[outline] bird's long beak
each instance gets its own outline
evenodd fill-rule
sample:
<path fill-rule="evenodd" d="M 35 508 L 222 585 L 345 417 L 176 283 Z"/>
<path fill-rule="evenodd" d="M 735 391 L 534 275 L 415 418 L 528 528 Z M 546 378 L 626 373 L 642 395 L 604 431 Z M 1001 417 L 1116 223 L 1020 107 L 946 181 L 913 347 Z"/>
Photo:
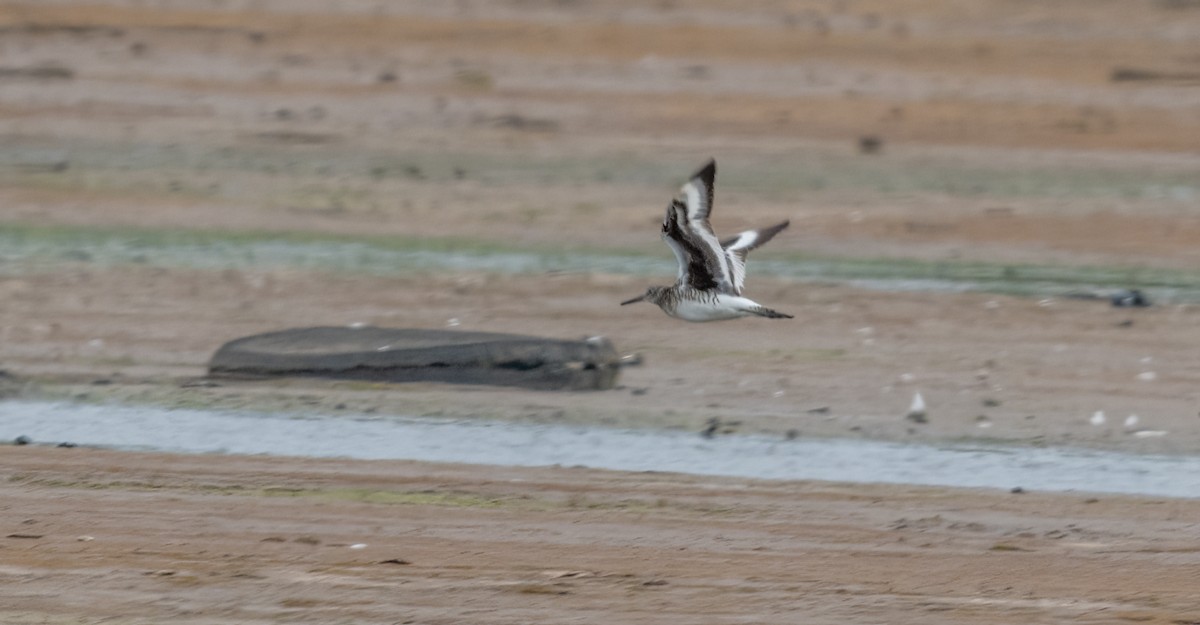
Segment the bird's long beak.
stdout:
<path fill-rule="evenodd" d="M 637 297 L 621 302 L 622 306 L 642 301 L 646 298 L 644 294 Z"/>

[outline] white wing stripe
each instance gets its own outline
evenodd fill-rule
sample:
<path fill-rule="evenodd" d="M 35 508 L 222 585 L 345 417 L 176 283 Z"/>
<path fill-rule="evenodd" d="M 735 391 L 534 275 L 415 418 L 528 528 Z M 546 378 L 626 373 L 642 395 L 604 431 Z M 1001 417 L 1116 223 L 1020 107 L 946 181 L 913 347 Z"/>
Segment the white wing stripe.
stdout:
<path fill-rule="evenodd" d="M 744 287 L 746 272 L 746 257 L 748 250 L 753 248 L 759 239 L 759 232 L 754 230 L 743 231 L 729 246 L 724 249 L 726 258 L 731 270 L 731 278 L 734 294 L 740 295 Z"/>
<path fill-rule="evenodd" d="M 682 189 L 687 201 L 687 230 L 712 252 L 708 259 L 717 265 L 710 268 L 712 274 L 721 289 L 728 290 L 733 288 L 729 263 L 725 253 L 707 221 L 706 217 L 711 212 L 711 207 L 706 206 L 706 191 L 701 183 L 694 179 L 684 185 Z"/>
<path fill-rule="evenodd" d="M 748 230 L 739 234 L 737 239 L 726 248 L 726 250 L 731 252 L 743 249 L 753 248 L 758 238 L 758 232 L 754 230 Z"/>

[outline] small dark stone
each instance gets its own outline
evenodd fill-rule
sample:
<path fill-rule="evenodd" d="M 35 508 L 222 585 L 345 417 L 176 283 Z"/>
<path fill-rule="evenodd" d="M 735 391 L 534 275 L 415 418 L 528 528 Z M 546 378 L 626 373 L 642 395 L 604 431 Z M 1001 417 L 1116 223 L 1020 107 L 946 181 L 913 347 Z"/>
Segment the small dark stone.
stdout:
<path fill-rule="evenodd" d="M 1010 491 L 1011 493 L 1016 494 L 1022 494 L 1026 492 L 1022 487 L 1018 486 L 1017 487 L 1013 487 Z"/>
<path fill-rule="evenodd" d="M 69 449 L 77 447 L 77 444 L 70 442 L 61 442 L 55 447 Z"/>
<path fill-rule="evenodd" d="M 31 438 L 25 435 L 20 435 L 13 440 L 14 444 L 20 446 L 28 445 L 33 442 Z"/>
<path fill-rule="evenodd" d="M 883 138 L 873 135 L 866 135 L 858 138 L 858 148 L 860 153 L 865 154 L 877 154 L 882 150 L 883 144 Z"/>
<path fill-rule="evenodd" d="M 378 74 L 377 81 L 380 83 L 392 83 L 397 82 L 398 78 L 397 74 L 391 71 L 386 71 Z"/>
<path fill-rule="evenodd" d="M 1115 307 L 1148 307 L 1152 304 L 1139 289 L 1121 289 L 1110 296 L 1111 305 Z"/>

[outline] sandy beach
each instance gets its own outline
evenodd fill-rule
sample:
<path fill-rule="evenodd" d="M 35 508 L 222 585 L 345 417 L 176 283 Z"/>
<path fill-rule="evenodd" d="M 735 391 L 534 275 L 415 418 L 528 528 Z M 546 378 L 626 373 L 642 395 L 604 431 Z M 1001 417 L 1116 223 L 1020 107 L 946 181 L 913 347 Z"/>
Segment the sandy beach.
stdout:
<path fill-rule="evenodd" d="M 299 414 L 368 414 L 695 431 L 717 418 L 729 434 L 993 445 L 1015 450 L 1051 445 L 1153 454 L 1193 454 L 1200 445 L 1200 302 L 1196 61 L 1200 9 L 1183 1 L 1016 3 L 992 0 L 787 3 L 573 1 L 425 2 L 57 2 L 0 5 L 0 397 Z M 589 470 L 144 453 L 6 446 L 0 448 L 0 615 L 4 623 L 1030 623 L 1200 623 L 1199 500 L 720 478 Z M 206 361 L 223 341 L 283 327 L 361 324 L 610 338 L 621 352 L 642 356 L 611 392 L 552 393 L 503 388 L 287 379 L 270 381 L 206 380 Z M 662 209 L 686 176 L 712 156 L 719 161 L 714 225 L 721 234 L 790 219 L 793 225 L 751 258 L 747 295 L 795 318 L 692 326 L 620 301 L 673 278 L 672 254 L 657 238 Z M 1107 294 L 1140 287 L 1153 296 L 1150 308 L 1113 308 Z M 927 423 L 904 419 L 916 392 L 928 403 Z"/>
<path fill-rule="evenodd" d="M 562 468 L 524 469 L 411 463 L 172 455 L 22 448 L 4 451 L 5 480 L 0 484 L 7 535 L 0 542 L 5 601 L 0 616 L 5 623 L 448 623 L 477 622 L 683 623 L 874 622 L 904 623 L 1191 623 L 1200 615 L 1194 584 L 1200 554 L 1193 540 L 1200 502 L 911 487 L 756 481 Z"/>

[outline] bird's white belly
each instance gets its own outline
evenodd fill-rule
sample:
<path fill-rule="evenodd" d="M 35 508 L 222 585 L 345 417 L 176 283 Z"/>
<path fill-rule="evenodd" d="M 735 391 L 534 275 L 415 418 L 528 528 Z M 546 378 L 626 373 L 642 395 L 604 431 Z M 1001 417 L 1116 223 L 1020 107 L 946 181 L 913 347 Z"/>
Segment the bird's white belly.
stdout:
<path fill-rule="evenodd" d="M 732 319 L 749 315 L 744 310 L 748 305 L 753 306 L 754 302 L 745 298 L 721 294 L 714 300 L 697 301 L 684 299 L 679 302 L 672 313 L 674 317 L 688 321 L 701 322 Z"/>

